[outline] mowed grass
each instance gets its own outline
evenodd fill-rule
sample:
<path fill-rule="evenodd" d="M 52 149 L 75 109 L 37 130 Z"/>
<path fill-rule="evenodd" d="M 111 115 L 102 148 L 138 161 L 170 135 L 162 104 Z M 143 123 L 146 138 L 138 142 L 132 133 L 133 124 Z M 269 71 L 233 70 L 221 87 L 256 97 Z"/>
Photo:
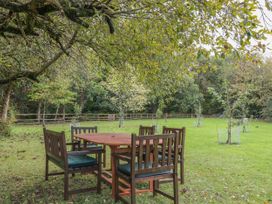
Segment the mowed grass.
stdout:
<path fill-rule="evenodd" d="M 226 120 L 222 119 L 204 119 L 204 125 L 198 128 L 193 126 L 194 119 L 170 119 L 157 121 L 145 120 L 125 121 L 123 128 L 118 128 L 118 122 L 82 122 L 80 126 L 92 126 L 97 125 L 99 132 L 119 132 L 138 133 L 138 128 L 140 124 L 145 125 L 154 125 L 158 123 L 160 132 L 163 125 L 171 127 L 180 127 L 184 126 L 187 128 L 185 158 L 185 185 L 179 185 L 180 197 L 180 203 L 269 203 L 272 199 L 272 124 L 263 122 L 251 122 L 249 132 L 241 134 L 241 145 L 219 145 L 217 142 L 217 128 L 226 127 Z M 13 127 L 11 138 L 1 138 L 0 143 L 0 203 L 64 203 L 63 198 L 63 176 L 50 177 L 48 182 L 44 182 L 44 146 L 41 126 L 24 126 L 18 125 Z M 111 198 L 111 188 L 103 184 L 104 187 L 101 196 L 94 193 L 88 193 L 76 195 L 71 198 L 70 202 L 77 203 L 115 203 Z M 95 185 L 96 180 L 93 175 L 76 175 L 71 181 L 70 187 L 86 186 Z M 153 198 L 151 193 L 142 194 L 137 196 L 137 203 L 154 203 L 159 204 L 172 202 L 167 199 L 159 195 Z M 59 124 L 55 125 L 48 125 L 49 129 L 60 131 L 65 130 L 68 141 L 70 138 L 70 124 Z M 172 184 L 164 184 L 160 187 L 167 192 L 172 193 Z M 51 171 L 58 169 L 52 164 L 50 167 Z"/>

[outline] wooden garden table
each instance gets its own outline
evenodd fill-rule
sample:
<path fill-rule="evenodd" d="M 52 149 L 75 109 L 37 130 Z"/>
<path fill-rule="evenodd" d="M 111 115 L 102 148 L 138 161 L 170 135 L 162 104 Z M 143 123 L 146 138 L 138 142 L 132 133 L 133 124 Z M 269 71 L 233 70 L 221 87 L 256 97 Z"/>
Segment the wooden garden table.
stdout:
<path fill-rule="evenodd" d="M 112 197 L 115 198 L 115 190 L 116 192 L 115 185 L 115 170 L 116 168 L 113 156 L 114 153 L 117 153 L 121 146 L 127 146 L 131 145 L 131 135 L 127 133 L 85 133 L 83 134 L 76 134 L 75 137 L 84 141 L 84 143 L 85 147 L 88 142 L 89 142 L 97 144 L 107 145 L 110 147 L 111 153 L 111 170 L 108 170 L 102 171 L 102 179 L 112 186 Z M 129 184 L 121 182 L 128 188 L 120 187 L 120 191 L 122 195 L 126 195 L 130 194 L 130 188 Z M 140 193 L 152 191 L 153 187 L 153 183 L 151 180 L 149 183 L 149 189 L 136 190 L 137 193 Z"/>

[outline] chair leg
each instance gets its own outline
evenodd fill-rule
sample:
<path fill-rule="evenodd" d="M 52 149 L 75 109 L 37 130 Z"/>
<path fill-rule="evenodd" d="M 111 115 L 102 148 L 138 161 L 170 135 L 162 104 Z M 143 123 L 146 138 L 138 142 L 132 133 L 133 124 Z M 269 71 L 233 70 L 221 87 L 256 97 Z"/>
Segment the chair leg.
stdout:
<path fill-rule="evenodd" d="M 47 156 L 46 158 L 45 171 L 45 179 L 47 182 L 48 178 L 49 164 L 49 162 Z"/>
<path fill-rule="evenodd" d="M 180 162 L 180 184 L 184 184 L 184 163 L 183 158 Z"/>
<path fill-rule="evenodd" d="M 153 180 L 153 196 L 156 196 L 157 194 L 155 190 L 159 189 L 158 188 L 159 181 L 157 180 Z"/>
<path fill-rule="evenodd" d="M 71 151 L 75 151 L 76 147 L 75 149 L 75 145 L 72 140 L 72 144 Z"/>
<path fill-rule="evenodd" d="M 178 204 L 179 203 L 178 192 L 178 176 L 176 172 L 173 176 L 173 183 L 174 197 L 174 204 Z"/>
<path fill-rule="evenodd" d="M 115 202 L 118 202 L 119 200 L 119 178 L 117 173 L 115 176 L 114 186 L 115 184 Z"/>
<path fill-rule="evenodd" d="M 106 147 L 104 146 L 105 153 L 104 151 L 103 155 L 103 168 L 106 168 Z"/>
<path fill-rule="evenodd" d="M 65 171 L 64 174 L 64 200 L 68 200 L 69 198 L 69 191 L 68 193 L 69 189 L 69 176 L 67 171 Z"/>
<path fill-rule="evenodd" d="M 101 192 L 101 163 L 100 163 L 98 168 L 97 183 L 97 193 L 100 194 Z"/>
<path fill-rule="evenodd" d="M 135 187 L 136 189 L 135 182 L 135 178 L 132 178 L 131 183 L 131 204 L 136 204 L 136 190 Z"/>

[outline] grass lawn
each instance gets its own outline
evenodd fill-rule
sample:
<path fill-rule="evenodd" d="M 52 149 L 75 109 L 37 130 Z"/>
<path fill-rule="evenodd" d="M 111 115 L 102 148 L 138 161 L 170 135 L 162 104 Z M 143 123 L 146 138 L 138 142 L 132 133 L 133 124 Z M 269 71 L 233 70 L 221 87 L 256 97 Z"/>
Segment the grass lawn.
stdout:
<path fill-rule="evenodd" d="M 226 121 L 223 119 L 204 119 L 204 125 L 199 128 L 193 127 L 194 119 L 172 119 L 167 121 L 162 120 L 158 121 L 160 132 L 163 125 L 171 127 L 180 127 L 184 126 L 187 128 L 185 156 L 185 184 L 179 186 L 180 196 L 180 203 L 272 203 L 272 124 L 263 122 L 251 122 L 249 133 L 241 133 L 241 145 L 219 145 L 217 142 L 217 128 L 226 127 Z M 0 169 L 0 203 L 64 203 L 63 198 L 63 176 L 50 177 L 48 182 L 44 182 L 44 146 L 41 126 L 23 126 L 19 125 L 14 127 L 12 137 L 8 138 L 0 138 L 0 160 L 1 164 Z M 124 128 L 118 128 L 118 122 L 85 122 L 80 124 L 89 126 L 98 125 L 98 132 L 119 132 L 138 133 L 138 128 L 140 124 L 147 125 L 153 125 L 155 121 L 147 120 L 125 121 Z M 72 197 L 71 202 L 76 203 L 114 203 L 110 196 L 111 188 L 105 185 L 101 195 L 97 195 L 93 193 L 78 194 Z M 137 196 L 137 203 L 154 203 L 158 204 L 167 203 L 171 203 L 169 200 L 159 195 L 153 198 L 151 193 L 140 195 Z M 71 179 L 71 186 L 74 187 L 85 185 L 95 185 L 96 179 L 91 175 L 79 175 Z M 70 140 L 69 124 L 59 124 L 57 125 L 48 125 L 48 128 L 59 131 L 64 130 Z M 172 193 L 172 186 L 169 184 L 163 184 L 162 189 L 168 192 Z M 50 169 L 57 169 L 52 164 Z"/>

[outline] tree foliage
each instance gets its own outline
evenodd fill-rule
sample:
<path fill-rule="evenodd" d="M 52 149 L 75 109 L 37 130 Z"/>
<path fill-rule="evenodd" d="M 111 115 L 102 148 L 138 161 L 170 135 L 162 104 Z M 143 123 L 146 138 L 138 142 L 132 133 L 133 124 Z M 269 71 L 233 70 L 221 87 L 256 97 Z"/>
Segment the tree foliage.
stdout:
<path fill-rule="evenodd" d="M 121 2 L 117 0 L 105 1 L 100 0 L 96 1 L 90 0 L 85 1 L 63 0 L 33 0 L 29 1 L 19 0 L 0 0 L 0 38 L 2 46 L 0 53 L 1 65 L 6 71 L 1 74 L 1 84 L 22 78 L 28 78 L 34 80 L 46 70 L 64 54 L 69 55 L 68 50 L 73 46 L 86 46 L 102 60 L 112 65 L 129 62 L 134 67 L 138 67 L 143 76 L 153 77 L 151 73 L 156 73 L 159 67 L 157 62 L 167 53 L 167 58 L 175 53 L 179 55 L 183 63 L 187 67 L 193 63 L 199 52 L 213 52 L 216 56 L 231 52 L 232 50 L 241 51 L 248 50 L 252 39 L 259 41 L 263 39 L 267 30 L 262 27 L 255 13 L 255 9 L 261 9 L 256 0 L 238 1 L 231 0 L 217 1 L 195 1 L 163 0 L 125 1 Z M 264 48 L 261 43 L 254 48 Z M 7 45 L 11 48 L 9 52 L 5 52 Z M 114 31 L 115 35 L 108 35 Z M 13 67 L 12 71 L 7 67 Z M 23 62 L 28 58 L 27 62 Z"/>
<path fill-rule="evenodd" d="M 121 127 L 123 123 L 124 117 L 124 113 L 127 112 L 135 112 L 144 110 L 144 105 L 146 105 L 147 101 L 147 94 L 148 92 L 146 88 L 141 84 L 139 82 L 134 74 L 126 72 L 127 73 L 113 71 L 110 75 L 112 76 L 107 79 L 105 86 L 110 92 L 111 94 L 110 100 L 113 106 L 118 113 L 119 111 L 120 122 L 119 126 Z"/>
<path fill-rule="evenodd" d="M 255 109 L 255 115 L 259 114 L 266 115 L 262 111 L 269 103 L 270 99 L 266 98 L 270 93 L 269 87 L 270 81 L 269 69 L 263 67 L 258 71 L 258 65 L 250 62 L 257 59 L 250 53 L 266 49 L 262 42 L 270 31 L 265 28 L 256 15 L 256 10 L 263 12 L 264 8 L 260 7 L 259 2 L 254 0 L 238 1 L 234 0 L 212 1 L 146 0 L 141 1 L 95 0 L 78 1 L 70 0 L 0 0 L 0 84 L 9 84 L 15 81 L 23 85 L 28 84 L 33 99 L 50 100 L 52 104 L 61 104 L 70 103 L 73 97 L 79 105 L 81 111 L 119 111 L 139 111 L 144 110 L 156 112 L 159 107 L 162 111 L 194 112 L 202 102 L 204 113 L 220 113 L 226 104 L 213 100 L 216 95 L 209 93 L 208 87 L 212 86 L 224 98 L 228 86 L 232 91 L 231 96 L 239 96 L 234 105 L 235 109 L 234 115 L 249 114 Z M 241 57 L 240 64 L 233 58 L 229 59 L 229 55 Z M 52 75 L 60 77 L 51 85 Z M 60 96 L 53 97 L 55 90 L 60 90 Z M 266 7 L 271 10 L 271 5 L 267 0 Z M 14 91 L 20 94 L 21 87 Z M 32 86 L 29 80 L 37 82 Z M 268 85 L 262 83 L 262 79 L 266 81 Z M 254 39 L 255 45 L 250 44 Z M 230 74 L 226 74 L 230 67 Z M 65 71 L 65 75 L 60 74 Z"/>
<path fill-rule="evenodd" d="M 33 101 L 42 102 L 47 104 L 51 104 L 57 106 L 71 104 L 74 102 L 75 98 L 75 93 L 73 93 L 70 89 L 70 85 L 68 81 L 57 79 L 59 80 L 53 81 L 46 81 L 34 84 L 29 95 L 29 96 Z"/>

